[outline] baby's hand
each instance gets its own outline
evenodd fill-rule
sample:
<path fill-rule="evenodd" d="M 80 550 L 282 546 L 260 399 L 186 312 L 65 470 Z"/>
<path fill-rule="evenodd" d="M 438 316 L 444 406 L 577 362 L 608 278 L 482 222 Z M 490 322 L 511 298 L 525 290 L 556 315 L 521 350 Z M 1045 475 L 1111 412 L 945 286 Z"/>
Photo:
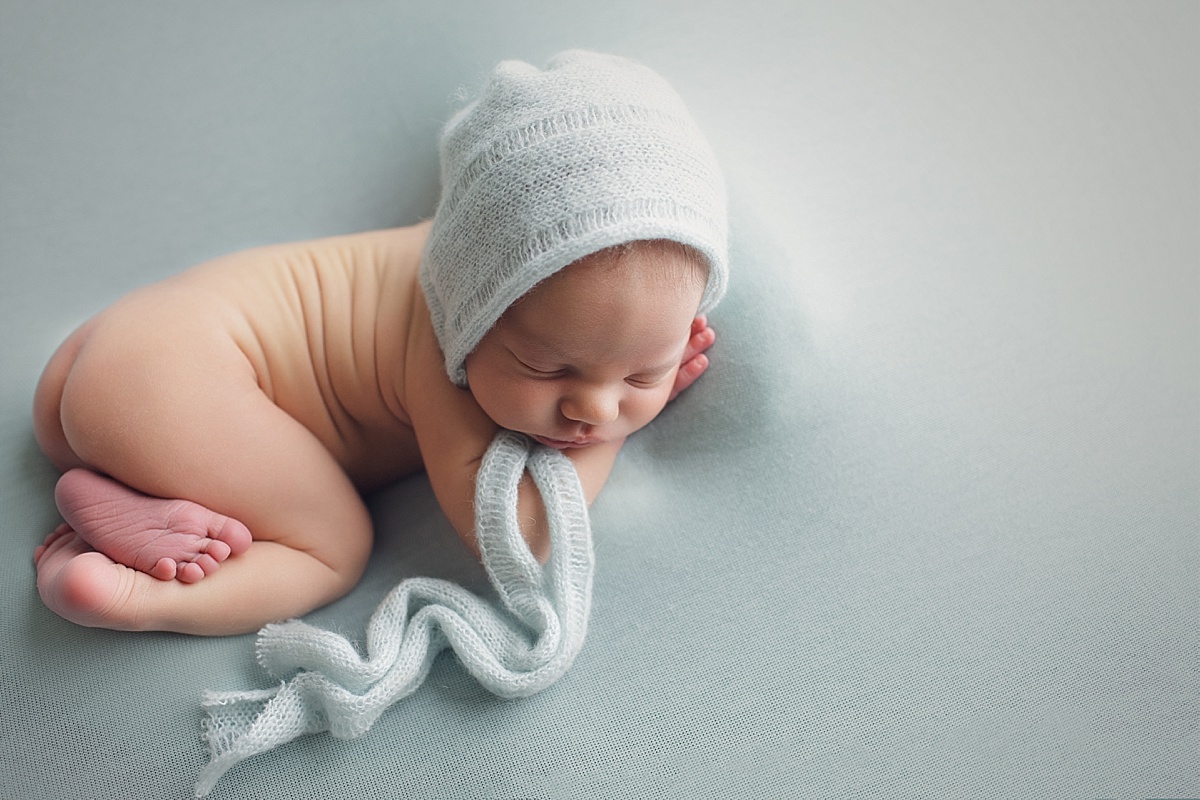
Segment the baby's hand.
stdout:
<path fill-rule="evenodd" d="M 708 325 L 706 315 L 699 315 L 694 320 L 691 327 L 691 335 L 684 352 L 681 364 L 669 400 L 673 400 L 682 392 L 690 386 L 705 372 L 709 365 L 709 360 L 704 353 L 715 341 L 715 331 Z"/>

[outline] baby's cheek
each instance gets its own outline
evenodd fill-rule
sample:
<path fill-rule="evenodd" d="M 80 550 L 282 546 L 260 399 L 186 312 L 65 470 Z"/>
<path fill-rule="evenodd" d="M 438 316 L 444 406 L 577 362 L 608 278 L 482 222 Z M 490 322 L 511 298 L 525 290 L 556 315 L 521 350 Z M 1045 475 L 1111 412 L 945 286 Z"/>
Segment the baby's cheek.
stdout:
<path fill-rule="evenodd" d="M 557 400 L 542 386 L 535 382 L 521 380 L 511 385 L 506 404 L 508 413 L 524 421 L 541 421 L 538 418 L 554 414 L 557 410 Z"/>
<path fill-rule="evenodd" d="M 670 380 L 666 381 L 661 385 L 642 393 L 637 400 L 635 413 L 639 420 L 639 427 L 648 423 L 658 416 L 668 403 L 670 388 L 673 382 L 673 375 Z"/>

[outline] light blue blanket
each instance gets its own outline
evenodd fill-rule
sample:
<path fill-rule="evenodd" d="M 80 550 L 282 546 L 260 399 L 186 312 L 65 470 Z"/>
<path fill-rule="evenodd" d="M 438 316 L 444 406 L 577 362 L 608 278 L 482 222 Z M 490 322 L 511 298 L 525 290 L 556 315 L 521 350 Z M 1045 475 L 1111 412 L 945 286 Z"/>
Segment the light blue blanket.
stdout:
<path fill-rule="evenodd" d="M 307 735 L 233 766 L 209 799 L 395 797 L 413 800 L 837 797 L 1107 798 L 1200 797 L 1200 238 L 1200 5 L 1195 2 L 859 0 L 566 3 L 557 0 L 322 3 L 6 0 L 0 2 L 0 633 L 0 799 L 81 800 L 188 797 L 210 756 L 202 732 L 204 690 L 276 692 L 280 683 L 254 661 L 254 636 L 211 639 L 81 629 L 44 609 L 34 588 L 33 547 L 60 522 L 52 500 L 56 475 L 33 441 L 30 414 L 37 377 L 56 346 L 82 321 L 136 287 L 244 247 L 414 223 L 432 213 L 438 192 L 436 137 L 458 94 L 504 57 L 536 62 L 575 45 L 637 57 L 671 80 L 708 134 L 733 188 L 731 287 L 711 318 L 718 335 L 709 372 L 626 445 L 591 512 L 596 565 L 585 649 L 554 687 L 515 702 L 494 696 L 448 652 L 434 659 L 423 684 L 355 740 Z M 504 608 L 487 574 L 443 518 L 425 476 L 414 476 L 368 498 L 377 538 L 365 578 L 352 594 L 304 619 L 344 638 L 363 663 L 375 664 L 363 632 L 387 594 L 408 577 L 444 579 Z"/>

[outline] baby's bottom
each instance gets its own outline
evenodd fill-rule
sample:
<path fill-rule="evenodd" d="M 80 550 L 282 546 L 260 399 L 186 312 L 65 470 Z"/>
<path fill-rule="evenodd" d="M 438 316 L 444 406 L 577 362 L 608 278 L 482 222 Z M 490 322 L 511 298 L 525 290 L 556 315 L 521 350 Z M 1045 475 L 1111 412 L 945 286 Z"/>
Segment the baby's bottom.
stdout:
<path fill-rule="evenodd" d="M 129 630 L 163 630 L 215 635 L 251 632 L 268 622 L 301 615 L 346 593 L 359 579 L 371 547 L 371 520 L 355 487 L 324 445 L 306 428 L 264 396 L 245 357 L 222 330 L 147 303 L 138 313 L 101 317 L 76 333 L 55 353 L 39 385 L 35 401 L 35 432 L 44 451 L 65 474 L 55 493 L 66 522 L 35 553 L 39 591 L 47 607 L 81 625 Z"/>

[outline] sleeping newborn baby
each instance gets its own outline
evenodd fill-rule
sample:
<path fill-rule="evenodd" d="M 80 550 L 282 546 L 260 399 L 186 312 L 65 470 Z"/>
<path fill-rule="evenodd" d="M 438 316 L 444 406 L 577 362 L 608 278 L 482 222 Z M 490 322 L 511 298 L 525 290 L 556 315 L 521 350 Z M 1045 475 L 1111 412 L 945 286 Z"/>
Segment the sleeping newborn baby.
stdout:
<path fill-rule="evenodd" d="M 38 590 L 49 609 L 82 626 L 218 635 L 253 631 L 271 621 L 300 616 L 344 594 L 358 582 L 371 549 L 373 527 L 361 494 L 424 468 L 442 509 L 469 547 L 474 548 L 474 477 L 498 429 L 514 430 L 571 458 L 589 503 L 603 487 L 621 444 L 704 372 L 714 335 L 704 316 L 722 297 L 727 281 L 725 196 L 719 168 L 679 98 L 653 71 L 616 57 L 574 50 L 557 56 L 544 70 L 506 61 L 494 70 L 478 99 L 449 120 L 441 140 L 443 194 L 433 220 L 416 226 L 257 249 L 215 260 L 127 296 L 73 332 L 51 359 L 36 390 L 34 422 L 38 443 L 62 474 L 54 496 L 65 521 L 35 552 Z M 545 509 L 528 478 L 517 499 L 523 536 L 538 559 L 548 555 Z"/>

